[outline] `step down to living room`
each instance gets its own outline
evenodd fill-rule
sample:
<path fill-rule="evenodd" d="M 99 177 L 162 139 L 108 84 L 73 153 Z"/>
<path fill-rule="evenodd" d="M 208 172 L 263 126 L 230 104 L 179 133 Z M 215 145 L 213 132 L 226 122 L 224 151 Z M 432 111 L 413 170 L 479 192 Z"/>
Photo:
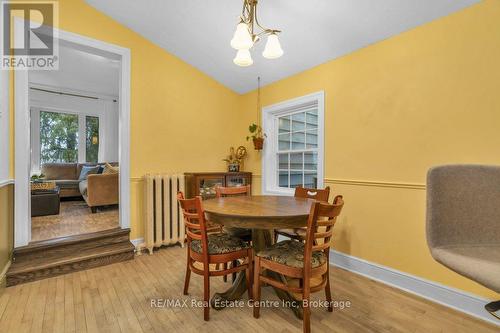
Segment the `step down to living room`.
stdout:
<path fill-rule="evenodd" d="M 6 275 L 7 286 L 11 286 L 54 276 L 133 259 L 135 247 L 129 240 L 130 229 L 115 228 L 108 230 L 86 234 L 33 242 L 28 245 L 14 249 L 12 263 Z"/>

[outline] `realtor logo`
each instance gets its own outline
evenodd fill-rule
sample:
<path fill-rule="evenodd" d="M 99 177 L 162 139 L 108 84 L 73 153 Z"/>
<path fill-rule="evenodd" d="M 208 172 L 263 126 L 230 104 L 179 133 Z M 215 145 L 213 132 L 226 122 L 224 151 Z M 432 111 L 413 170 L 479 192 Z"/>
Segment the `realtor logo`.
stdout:
<path fill-rule="evenodd" d="M 58 17 L 58 3 L 55 1 L 1 1 L 2 34 L 1 57 L 0 69 L 21 69 L 54 70 L 58 70 L 58 46 L 57 29 Z"/>

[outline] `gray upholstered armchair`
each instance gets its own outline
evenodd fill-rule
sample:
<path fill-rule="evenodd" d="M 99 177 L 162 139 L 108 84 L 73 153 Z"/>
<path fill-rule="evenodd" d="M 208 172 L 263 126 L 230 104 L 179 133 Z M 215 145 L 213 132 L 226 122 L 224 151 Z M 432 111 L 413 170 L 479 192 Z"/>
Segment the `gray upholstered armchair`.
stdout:
<path fill-rule="evenodd" d="M 427 178 L 427 240 L 433 258 L 450 269 L 500 294 L 500 167 L 475 165 L 449 165 L 436 167 L 429 170 Z M 491 314 L 500 319 L 497 313 L 500 309 L 500 301 L 488 303 L 485 307 Z"/>

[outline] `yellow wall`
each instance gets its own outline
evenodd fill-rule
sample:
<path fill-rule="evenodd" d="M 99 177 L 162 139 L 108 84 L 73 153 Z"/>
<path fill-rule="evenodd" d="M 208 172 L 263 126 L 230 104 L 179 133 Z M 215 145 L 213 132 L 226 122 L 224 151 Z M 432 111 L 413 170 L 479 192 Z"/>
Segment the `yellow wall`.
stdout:
<path fill-rule="evenodd" d="M 0 188 L 0 274 L 3 272 L 10 259 L 13 246 L 13 185 L 7 185 Z M 0 290 L 4 285 L 5 280 L 4 276 L 0 276 Z"/>
<path fill-rule="evenodd" d="M 59 28 L 68 31 L 125 47 L 131 49 L 131 162 L 131 239 L 142 237 L 143 233 L 142 190 L 141 177 L 148 172 L 196 171 L 219 171 L 226 167 L 221 159 L 226 156 L 230 145 L 237 145 L 244 140 L 242 130 L 231 124 L 238 123 L 238 95 L 174 56 L 80 0 L 59 0 Z"/>
<path fill-rule="evenodd" d="M 265 87 L 262 91 L 263 105 L 268 105 L 321 90 L 325 90 L 325 172 L 326 184 L 345 196 L 346 206 L 337 229 L 336 248 L 341 251 L 380 264 L 484 296 L 494 296 L 492 292 L 447 270 L 433 261 L 426 246 L 425 233 L 425 192 L 423 186 L 427 169 L 433 165 L 448 163 L 475 163 L 500 164 L 500 1 L 488 0 L 477 5 L 443 18 Z M 255 91 L 242 97 L 248 122 L 256 118 Z M 249 165 L 256 174 L 260 174 L 260 159 L 254 155 Z M 391 187 L 381 184 L 374 186 L 366 181 L 402 183 L 402 186 Z"/>

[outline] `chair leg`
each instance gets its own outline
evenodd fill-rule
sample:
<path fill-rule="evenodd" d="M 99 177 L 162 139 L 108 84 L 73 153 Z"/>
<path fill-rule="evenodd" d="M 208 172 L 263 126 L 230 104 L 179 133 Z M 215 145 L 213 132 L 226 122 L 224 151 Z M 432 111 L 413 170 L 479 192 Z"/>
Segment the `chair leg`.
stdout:
<path fill-rule="evenodd" d="M 184 289 L 183 291 L 184 295 L 188 295 L 188 291 L 190 279 L 191 272 L 190 265 L 189 266 L 190 262 L 189 251 L 188 254 L 186 269 L 186 272 L 184 285 Z"/>
<path fill-rule="evenodd" d="M 228 263 L 224 263 L 223 265 L 223 269 L 226 270 L 227 270 L 228 265 L 226 264 Z M 227 282 L 227 275 L 224 275 L 223 278 L 223 282 Z"/>
<path fill-rule="evenodd" d="M 500 311 L 500 301 L 493 301 L 495 302 L 491 302 L 485 305 L 485 309 L 492 315 L 498 319 L 500 319 L 500 315 L 496 313 Z"/>
<path fill-rule="evenodd" d="M 204 305 L 203 303 L 204 309 L 204 319 L 205 321 L 209 321 L 210 300 L 210 281 L 209 272 L 205 269 L 204 276 Z"/>
<path fill-rule="evenodd" d="M 232 263 L 232 267 L 237 267 L 239 264 L 238 260 L 234 260 Z M 236 273 L 232 273 L 232 281 L 233 283 L 236 279 L 236 275 L 237 275 Z"/>
<path fill-rule="evenodd" d="M 306 333 L 310 333 L 311 331 L 311 324 L 310 319 L 311 315 L 310 302 L 310 272 L 306 271 L 304 275 L 303 284 L 302 296 L 303 318 L 303 332 Z"/>
<path fill-rule="evenodd" d="M 333 312 L 333 308 L 332 301 L 330 285 L 329 266 L 326 273 L 327 277 L 326 275 L 325 295 L 326 299 L 328 303 L 328 310 L 329 312 Z"/>
<path fill-rule="evenodd" d="M 303 306 L 303 332 L 306 333 L 310 333 L 311 331 L 310 324 L 311 326 L 310 319 L 311 313 L 309 305 L 309 299 L 307 299 L 307 305 L 305 306 Z M 303 301 L 305 300 L 304 298 Z"/>
<path fill-rule="evenodd" d="M 310 322 L 311 310 L 309 305 L 310 301 L 310 297 L 308 292 L 304 289 L 303 294 L 302 300 L 303 310 L 303 333 L 310 333 L 311 331 L 310 325 L 312 324 Z"/>
<path fill-rule="evenodd" d="M 260 258 L 257 256 L 255 256 L 254 263 L 254 276 L 253 283 L 254 281 L 253 292 L 254 294 L 253 299 L 254 303 L 253 310 L 253 314 L 254 318 L 259 318 L 260 314 L 260 296 L 261 292 L 260 275 Z M 255 303 L 257 303 L 257 307 L 256 305 Z"/>
<path fill-rule="evenodd" d="M 253 298 L 253 262 L 252 253 L 253 252 L 249 251 L 248 258 L 248 266 L 245 272 L 246 278 L 246 283 L 248 292 L 248 296 L 249 300 L 252 300 Z"/>

